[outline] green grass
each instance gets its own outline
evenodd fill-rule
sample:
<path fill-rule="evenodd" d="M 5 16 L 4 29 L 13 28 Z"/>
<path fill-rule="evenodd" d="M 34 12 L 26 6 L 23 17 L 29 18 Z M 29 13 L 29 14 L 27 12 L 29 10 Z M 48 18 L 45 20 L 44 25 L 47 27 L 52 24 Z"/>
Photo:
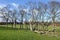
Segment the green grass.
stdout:
<path fill-rule="evenodd" d="M 56 33 L 57 32 L 60 32 L 60 26 L 56 26 L 55 29 Z M 51 30 L 53 30 L 55 28 L 52 26 L 50 26 L 46 29 Z"/>
<path fill-rule="evenodd" d="M 29 31 L 30 30 L 11 30 L 13 29 L 9 30 L 10 28 L 6 30 L 6 29 L 2 27 L 3 28 L 0 28 L 1 29 L 0 32 L 0 40 L 60 40 L 60 37 L 53 36 L 43 35 Z M 4 30 L 3 31 L 3 29 L 4 29 Z"/>
<path fill-rule="evenodd" d="M 45 35 L 46 34 L 42 35 L 37 33 L 35 33 L 29 30 L 22 30 L 16 29 L 12 29 L 12 27 L 8 27 L 8 30 L 7 27 L 3 27 L 7 25 L 2 25 L 4 26 L 0 26 L 0 40 L 60 40 L 60 34 L 57 36 Z M 56 31 L 60 32 L 60 27 L 56 27 Z M 49 30 L 52 30 L 52 27 L 48 27 Z M 16 26 L 19 27 L 19 25 Z M 10 24 L 9 26 L 11 26 Z M 26 26 L 27 26 L 27 25 L 26 24 Z"/>
<path fill-rule="evenodd" d="M 19 30 L 0 30 L 0 40 L 60 40 L 60 37 L 50 36 L 42 35 L 35 33 L 31 32 L 31 31 Z"/>

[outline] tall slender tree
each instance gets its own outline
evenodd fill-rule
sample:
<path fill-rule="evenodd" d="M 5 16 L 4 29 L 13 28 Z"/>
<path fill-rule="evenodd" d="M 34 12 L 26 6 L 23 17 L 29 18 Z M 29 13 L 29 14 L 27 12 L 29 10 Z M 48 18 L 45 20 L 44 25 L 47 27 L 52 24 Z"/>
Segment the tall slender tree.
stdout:
<path fill-rule="evenodd" d="M 19 4 L 18 9 L 19 7 L 20 19 L 21 19 L 20 28 L 23 28 L 23 24 L 24 16 L 26 12 L 24 9 L 25 9 L 25 6 L 20 6 Z"/>

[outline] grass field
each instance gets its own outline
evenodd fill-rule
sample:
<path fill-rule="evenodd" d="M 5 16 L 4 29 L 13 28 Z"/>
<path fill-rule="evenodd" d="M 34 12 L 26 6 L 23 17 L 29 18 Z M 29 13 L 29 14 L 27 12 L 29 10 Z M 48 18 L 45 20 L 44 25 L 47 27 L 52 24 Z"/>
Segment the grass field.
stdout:
<path fill-rule="evenodd" d="M 30 31 L 20 30 L 0 30 L 0 40 L 60 40 L 60 37 L 50 36 L 37 34 L 38 33 L 34 33 Z"/>
<path fill-rule="evenodd" d="M 35 33 L 29 30 L 18 30 L 17 28 L 17 30 L 10 28 L 7 29 L 6 27 L 0 27 L 0 40 L 60 40 L 60 34 L 57 36 L 45 35 L 46 34 L 42 35 L 37 33 Z M 56 31 L 60 32 L 60 29 L 59 31 L 60 28 L 58 28 L 58 26 Z M 53 28 L 49 28 L 47 29 L 51 29 Z"/>

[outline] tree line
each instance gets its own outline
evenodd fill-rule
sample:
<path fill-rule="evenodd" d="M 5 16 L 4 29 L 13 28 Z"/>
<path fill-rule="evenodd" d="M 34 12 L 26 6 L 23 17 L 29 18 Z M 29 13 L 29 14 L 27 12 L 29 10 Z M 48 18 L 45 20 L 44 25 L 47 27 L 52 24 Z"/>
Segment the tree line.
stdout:
<path fill-rule="evenodd" d="M 0 8 L 0 14 L 4 15 L 3 16 L 3 20 L 1 21 L 5 21 L 7 25 L 8 28 L 8 22 L 12 22 L 12 28 L 15 27 L 16 29 L 16 22 L 20 21 L 19 22 L 20 24 L 20 28 L 23 28 L 23 24 L 26 24 L 26 22 L 29 22 L 29 26 L 31 31 L 36 29 L 34 26 L 33 28 L 34 24 L 37 28 L 38 32 L 40 29 L 39 28 L 40 26 L 38 25 L 41 25 L 43 29 L 44 32 L 44 27 L 47 26 L 48 27 L 52 22 L 54 29 L 52 30 L 55 30 L 55 22 L 60 22 L 60 2 L 54 1 L 52 1 L 47 3 L 37 2 L 29 2 L 22 6 L 23 5 L 18 5 L 17 9 L 10 9 L 9 3 L 7 6 L 6 6 L 2 8 Z"/>

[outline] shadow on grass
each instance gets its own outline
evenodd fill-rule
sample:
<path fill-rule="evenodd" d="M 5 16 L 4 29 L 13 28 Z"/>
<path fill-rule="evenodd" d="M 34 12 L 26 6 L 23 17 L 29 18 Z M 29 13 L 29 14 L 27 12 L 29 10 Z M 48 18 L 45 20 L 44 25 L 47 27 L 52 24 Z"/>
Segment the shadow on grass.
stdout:
<path fill-rule="evenodd" d="M 10 27 L 0 26 L 0 30 L 28 30 L 30 29 L 18 28 L 14 28 Z"/>
<path fill-rule="evenodd" d="M 7 27 L 1 26 L 0 25 L 0 30 L 18 30 L 18 28 Z"/>

